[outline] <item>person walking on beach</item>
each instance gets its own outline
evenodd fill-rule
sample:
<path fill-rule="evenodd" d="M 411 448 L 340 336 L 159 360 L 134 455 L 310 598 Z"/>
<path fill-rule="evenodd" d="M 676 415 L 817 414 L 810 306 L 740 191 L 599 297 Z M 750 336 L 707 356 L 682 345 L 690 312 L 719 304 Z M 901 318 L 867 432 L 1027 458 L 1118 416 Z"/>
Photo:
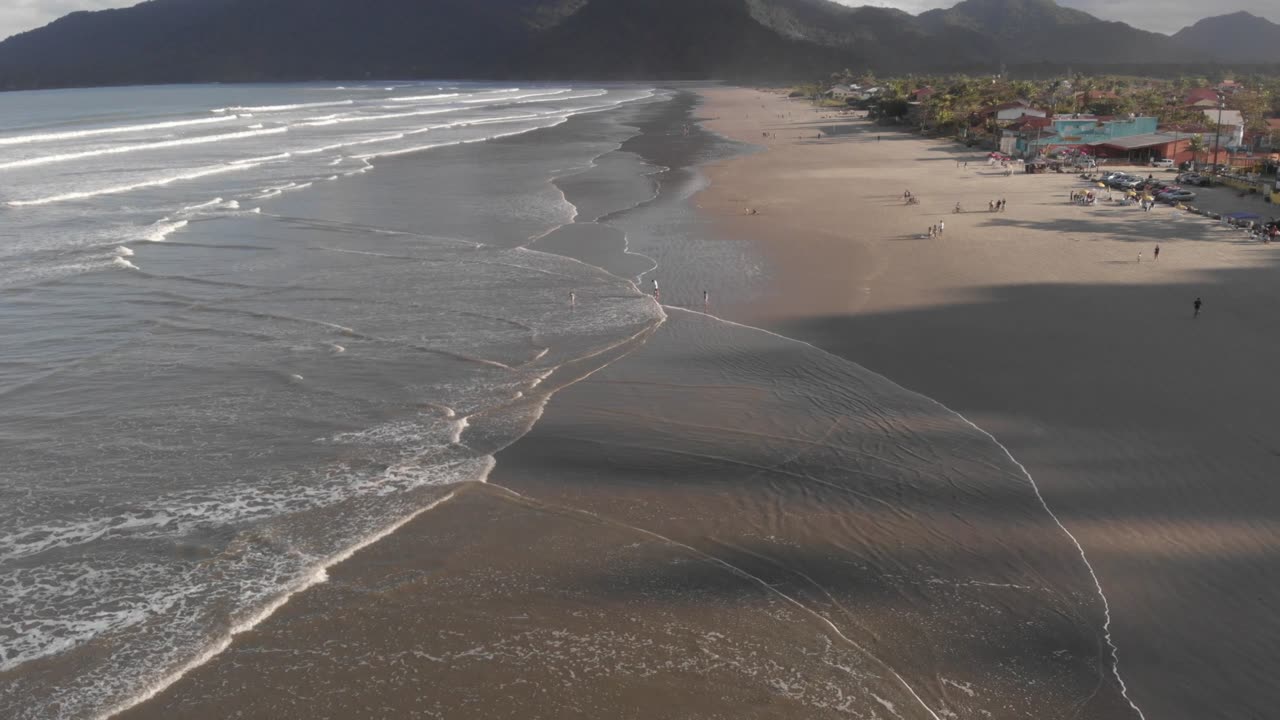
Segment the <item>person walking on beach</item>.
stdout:
<path fill-rule="evenodd" d="M 709 302 L 709 294 L 707 290 L 703 290 L 703 298 L 704 310 L 708 306 Z"/>
<path fill-rule="evenodd" d="M 990 199 L 989 204 L 989 212 L 993 212 L 995 209 L 995 201 Z"/>
<path fill-rule="evenodd" d="M 1142 258 L 1142 254 L 1140 250 L 1137 255 L 1137 262 L 1141 264 Z"/>
<path fill-rule="evenodd" d="M 961 202 L 957 202 L 954 208 L 953 213 L 958 214 L 962 212 L 961 206 Z"/>
<path fill-rule="evenodd" d="M 1154 257 L 1154 261 L 1158 262 L 1159 257 L 1160 253 L 1160 246 L 1161 245 L 1157 244 L 1154 249 L 1153 253 Z"/>
<path fill-rule="evenodd" d="M 998 204 L 999 212 L 1004 212 L 1006 207 L 1006 198 L 1001 198 Z"/>
<path fill-rule="evenodd" d="M 576 307 L 576 295 L 574 291 L 570 291 L 569 296 L 571 308 Z"/>
<path fill-rule="evenodd" d="M 939 236 L 943 234 L 945 227 L 945 221 L 939 221 L 937 228 L 937 233 Z"/>
<path fill-rule="evenodd" d="M 1193 317 L 1198 318 L 1201 310 L 1202 305 L 1202 301 L 1200 297 L 1197 297 L 1193 304 L 1194 310 Z"/>

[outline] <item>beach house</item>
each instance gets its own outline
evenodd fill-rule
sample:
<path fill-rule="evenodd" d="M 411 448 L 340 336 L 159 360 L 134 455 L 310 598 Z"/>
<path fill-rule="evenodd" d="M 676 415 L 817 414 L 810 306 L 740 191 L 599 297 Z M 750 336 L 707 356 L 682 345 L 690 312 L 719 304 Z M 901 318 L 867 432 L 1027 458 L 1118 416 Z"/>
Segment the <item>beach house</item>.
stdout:
<path fill-rule="evenodd" d="M 1015 151 L 1024 155 L 1049 154 L 1065 149 L 1080 150 L 1084 148 L 1096 147 L 1123 138 L 1156 134 L 1159 122 L 1154 116 L 1130 117 L 1119 119 L 1077 114 L 1053 116 L 1051 125 L 1037 133 L 1033 139 L 1025 137 L 1016 145 Z"/>

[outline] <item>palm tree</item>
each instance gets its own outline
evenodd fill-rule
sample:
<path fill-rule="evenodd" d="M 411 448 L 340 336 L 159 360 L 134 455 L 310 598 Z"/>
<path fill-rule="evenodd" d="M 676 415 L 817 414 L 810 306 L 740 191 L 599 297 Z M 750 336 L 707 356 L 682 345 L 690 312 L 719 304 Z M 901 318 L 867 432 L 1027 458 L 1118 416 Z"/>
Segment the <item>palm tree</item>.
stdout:
<path fill-rule="evenodd" d="M 1201 153 L 1205 152 L 1206 148 L 1206 145 L 1202 135 L 1193 135 L 1188 142 L 1188 149 L 1192 152 L 1193 158 L 1193 164 L 1198 165 L 1199 161 L 1198 159 Z"/>

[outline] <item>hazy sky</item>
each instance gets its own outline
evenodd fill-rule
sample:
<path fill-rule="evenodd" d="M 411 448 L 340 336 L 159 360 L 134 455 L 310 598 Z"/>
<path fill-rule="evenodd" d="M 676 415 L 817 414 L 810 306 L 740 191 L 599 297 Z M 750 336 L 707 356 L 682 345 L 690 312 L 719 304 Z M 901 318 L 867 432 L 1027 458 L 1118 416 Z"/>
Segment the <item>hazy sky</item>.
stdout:
<path fill-rule="evenodd" d="M 1280 24 L 1280 11 L 1275 0 L 1231 0 L 1223 5 L 1207 4 L 1199 0 L 1165 0 L 1159 3 L 1152 0 L 1056 0 L 1060 5 L 1085 11 L 1104 20 L 1123 21 L 1141 29 L 1172 34 L 1182 28 L 1208 16 L 1227 14 L 1243 10 Z M 842 4 L 854 6 L 873 5 L 898 8 L 914 14 L 925 10 L 955 5 L 959 0 L 835 0 Z"/>
<path fill-rule="evenodd" d="M 1159 3 L 1149 0 L 1059 0 L 1060 4 L 1080 9 L 1107 20 L 1120 20 L 1145 29 L 1171 33 L 1207 15 L 1246 10 L 1280 23 L 1280 12 L 1274 0 L 1234 0 L 1228 5 L 1207 5 L 1197 0 L 1165 0 Z M 77 10 L 90 10 L 133 5 L 139 0 L 0 0 L 0 38 L 41 26 L 67 13 Z M 914 13 L 933 8 L 953 5 L 959 0 L 836 0 L 848 5 L 872 4 L 899 8 Z"/>

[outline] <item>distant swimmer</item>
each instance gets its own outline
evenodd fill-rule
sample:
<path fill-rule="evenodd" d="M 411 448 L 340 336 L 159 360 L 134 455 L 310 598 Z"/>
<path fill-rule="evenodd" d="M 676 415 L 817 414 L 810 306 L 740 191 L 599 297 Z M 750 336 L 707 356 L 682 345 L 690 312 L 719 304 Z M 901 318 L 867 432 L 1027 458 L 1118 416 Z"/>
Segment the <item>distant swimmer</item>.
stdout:
<path fill-rule="evenodd" d="M 1194 311 L 1193 317 L 1198 317 L 1200 313 L 1202 305 L 1202 301 L 1200 297 L 1197 297 L 1193 303 Z"/>

